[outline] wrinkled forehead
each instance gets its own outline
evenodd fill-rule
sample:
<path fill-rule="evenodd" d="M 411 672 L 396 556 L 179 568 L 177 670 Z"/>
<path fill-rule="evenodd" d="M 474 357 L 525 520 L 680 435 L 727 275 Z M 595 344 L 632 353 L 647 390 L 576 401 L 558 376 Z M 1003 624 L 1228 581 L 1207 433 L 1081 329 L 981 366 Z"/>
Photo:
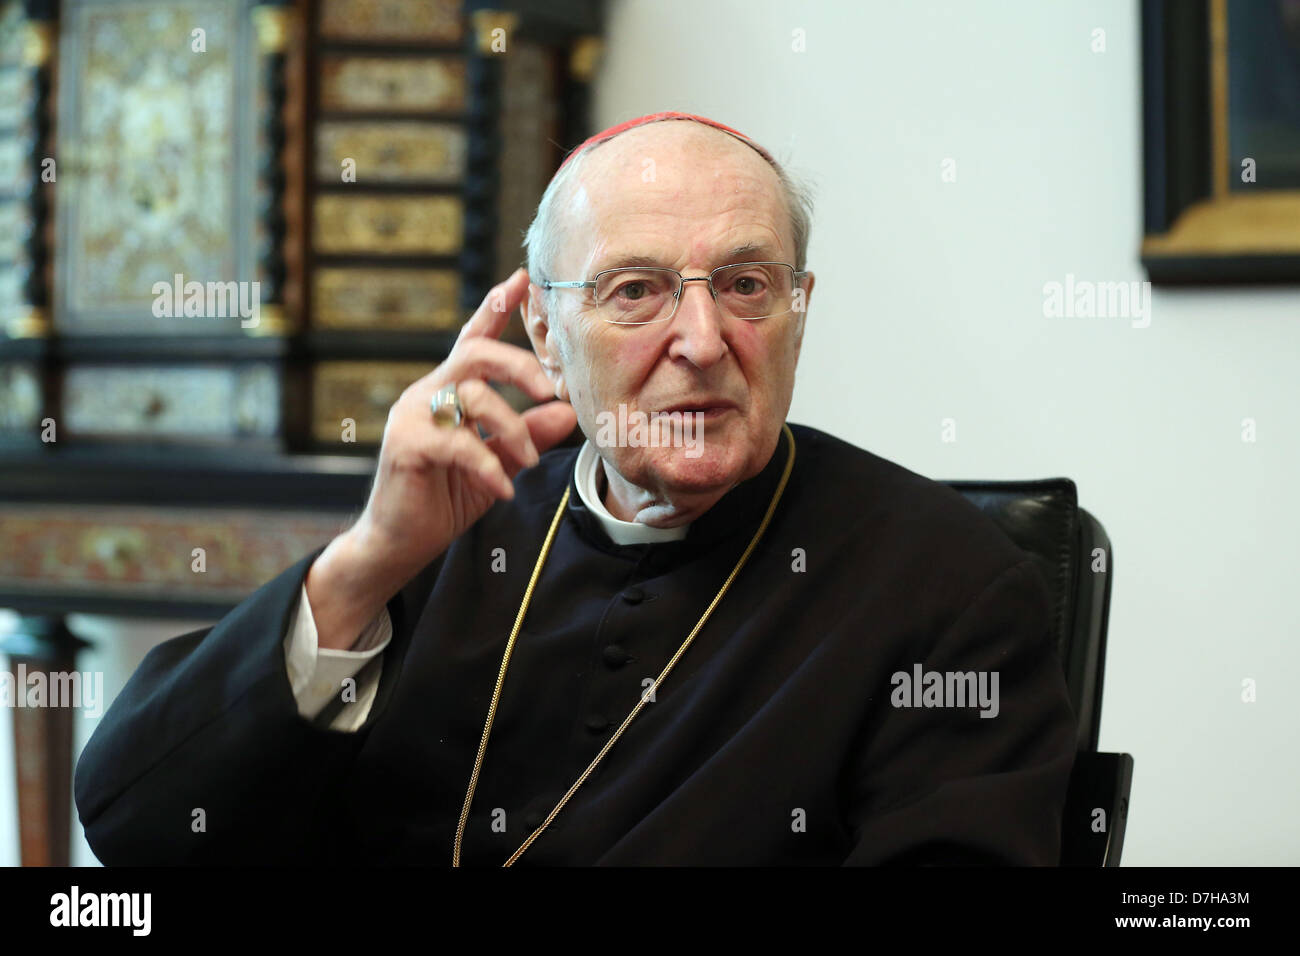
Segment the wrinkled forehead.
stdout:
<path fill-rule="evenodd" d="M 591 149 L 578 171 L 565 204 L 565 224 L 560 259 L 563 268 L 585 276 L 624 257 L 649 257 L 671 266 L 702 253 L 723 258 L 728 250 L 748 245 L 766 252 L 750 258 L 776 258 L 787 262 L 794 254 L 790 220 L 779 176 L 763 156 L 728 133 L 686 121 L 666 121 L 632 129 Z"/>

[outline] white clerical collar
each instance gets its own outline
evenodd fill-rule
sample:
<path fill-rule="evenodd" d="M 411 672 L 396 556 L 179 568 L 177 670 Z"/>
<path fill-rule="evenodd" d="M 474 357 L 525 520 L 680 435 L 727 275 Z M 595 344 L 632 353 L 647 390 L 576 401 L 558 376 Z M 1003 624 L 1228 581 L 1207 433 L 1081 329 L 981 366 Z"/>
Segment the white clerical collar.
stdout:
<path fill-rule="evenodd" d="M 657 543 L 679 540 L 686 536 L 689 525 L 667 528 L 657 528 L 638 522 L 628 522 L 617 518 L 610 513 L 604 504 L 599 491 L 598 471 L 602 466 L 601 458 L 590 441 L 585 441 L 578 454 L 575 466 L 575 481 L 579 495 L 585 507 L 598 519 L 611 540 L 619 546 L 636 544 Z"/>

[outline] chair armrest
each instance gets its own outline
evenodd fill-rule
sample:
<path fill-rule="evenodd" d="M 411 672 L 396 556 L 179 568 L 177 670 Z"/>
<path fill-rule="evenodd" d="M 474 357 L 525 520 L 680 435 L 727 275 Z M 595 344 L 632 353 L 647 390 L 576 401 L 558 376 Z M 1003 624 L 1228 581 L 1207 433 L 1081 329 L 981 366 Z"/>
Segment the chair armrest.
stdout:
<path fill-rule="evenodd" d="M 1134 762 L 1133 757 L 1126 753 L 1080 751 L 1076 756 L 1069 783 L 1062 823 L 1062 866 L 1119 866 L 1123 846 Z"/>

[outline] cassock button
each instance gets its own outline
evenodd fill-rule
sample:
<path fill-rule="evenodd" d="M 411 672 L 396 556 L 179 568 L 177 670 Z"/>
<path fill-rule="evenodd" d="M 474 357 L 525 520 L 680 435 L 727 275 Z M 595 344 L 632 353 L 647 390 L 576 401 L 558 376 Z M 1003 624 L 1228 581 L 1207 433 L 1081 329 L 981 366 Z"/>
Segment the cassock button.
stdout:
<path fill-rule="evenodd" d="M 602 652 L 602 658 L 604 662 L 609 668 L 614 669 L 621 667 L 633 659 L 621 645 L 616 644 L 612 644 L 605 647 Z"/>
<path fill-rule="evenodd" d="M 643 589 L 634 585 L 625 590 L 622 595 L 624 601 L 631 605 L 639 604 L 645 597 L 645 593 Z"/>
<path fill-rule="evenodd" d="M 594 734 L 602 732 L 608 728 L 609 724 L 609 720 L 603 715 L 597 713 L 593 713 L 588 715 L 585 721 L 585 725 L 588 730 Z"/>

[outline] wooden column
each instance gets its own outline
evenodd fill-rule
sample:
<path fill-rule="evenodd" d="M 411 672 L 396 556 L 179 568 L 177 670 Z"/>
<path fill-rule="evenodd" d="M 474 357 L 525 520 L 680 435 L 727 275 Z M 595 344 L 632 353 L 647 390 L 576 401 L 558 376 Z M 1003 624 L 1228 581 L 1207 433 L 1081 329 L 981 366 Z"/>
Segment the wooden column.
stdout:
<path fill-rule="evenodd" d="M 8 669 L 13 678 L 12 713 L 21 859 L 23 866 L 68 866 L 70 861 L 71 787 L 73 767 L 73 708 L 47 696 L 44 707 L 19 706 L 19 700 L 28 701 L 28 677 L 37 672 L 47 675 L 76 671 L 76 653 L 88 644 L 69 632 L 62 617 L 21 617 L 17 630 L 0 641 L 0 653 L 8 654 Z"/>

